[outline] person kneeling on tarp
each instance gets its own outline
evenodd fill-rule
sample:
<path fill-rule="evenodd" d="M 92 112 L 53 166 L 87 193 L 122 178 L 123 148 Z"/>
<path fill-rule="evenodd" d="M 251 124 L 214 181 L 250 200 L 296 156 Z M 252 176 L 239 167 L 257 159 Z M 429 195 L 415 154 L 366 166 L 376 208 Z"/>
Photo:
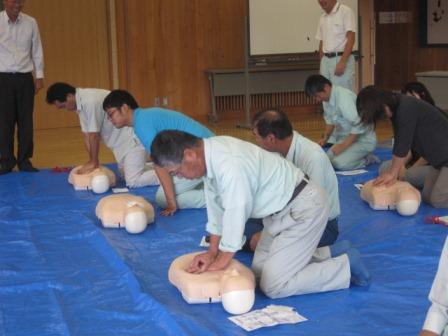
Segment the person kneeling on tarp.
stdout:
<path fill-rule="evenodd" d="M 321 188 L 305 178 L 304 173 L 290 162 L 273 153 L 268 152 L 253 144 L 227 136 L 219 136 L 206 139 L 201 139 L 185 132 L 175 131 L 163 131 L 156 136 L 151 146 L 151 151 L 155 164 L 164 167 L 173 175 L 189 179 L 203 178 L 205 186 L 205 194 L 208 219 L 207 230 L 211 235 L 209 250 L 195 257 L 187 270 L 192 273 L 201 273 L 206 271 L 220 270 L 226 267 L 244 243 L 244 227 L 248 218 L 263 218 L 264 229 L 255 251 L 252 267 L 261 289 L 268 297 L 277 298 L 294 295 L 348 288 L 351 282 L 360 285 L 367 285 L 370 281 L 370 274 L 362 262 L 359 252 L 354 249 L 342 251 L 330 247 L 331 256 L 316 263 L 313 257 L 327 222 L 329 210 L 325 193 Z"/>
<path fill-rule="evenodd" d="M 428 162 L 431 167 L 430 171 L 426 174 L 422 194 L 423 200 L 437 208 L 448 208 L 448 118 L 437 108 L 425 102 L 414 97 L 399 94 L 372 86 L 361 89 L 357 99 L 357 108 L 362 124 L 374 126 L 378 120 L 389 118 L 392 122 L 394 134 L 394 141 L 392 161 L 389 169 L 382 173 L 375 181 L 374 185 L 391 185 L 397 181 L 400 170 L 404 165 L 408 154 L 411 149 L 415 150 Z"/>

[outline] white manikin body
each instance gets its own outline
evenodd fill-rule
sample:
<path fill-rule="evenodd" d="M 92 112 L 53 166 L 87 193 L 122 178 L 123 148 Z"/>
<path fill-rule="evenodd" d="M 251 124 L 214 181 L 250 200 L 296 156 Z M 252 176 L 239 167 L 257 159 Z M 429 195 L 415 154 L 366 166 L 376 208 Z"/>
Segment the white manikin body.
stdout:
<path fill-rule="evenodd" d="M 104 197 L 98 202 L 96 209 L 96 215 L 101 221 L 103 226 L 107 228 L 119 228 L 123 227 L 130 233 L 134 233 L 134 234 L 143 232 L 150 223 L 154 222 L 154 207 L 142 197 L 129 194 L 117 194 Z"/>
<path fill-rule="evenodd" d="M 361 198 L 367 202 L 373 210 L 392 210 L 396 209 L 398 213 L 404 216 L 408 216 L 413 215 L 417 212 L 421 202 L 421 196 L 419 191 L 407 182 L 402 181 L 398 181 L 392 185 L 387 187 L 383 185 L 381 186 L 373 186 L 373 179 L 364 184 L 363 188 L 361 190 Z"/>
<path fill-rule="evenodd" d="M 168 276 L 170 282 L 180 290 L 184 299 L 189 303 L 209 303 L 222 301 L 225 310 L 232 314 L 242 314 L 248 312 L 252 307 L 255 300 L 255 278 L 253 273 L 250 269 L 239 262 L 233 259 L 225 269 L 218 271 L 209 271 L 199 274 L 195 274 L 187 272 L 188 267 L 195 256 L 202 252 L 197 252 L 184 255 L 177 258 L 173 261 L 170 267 Z"/>
<path fill-rule="evenodd" d="M 109 169 L 105 167 L 101 166 L 97 168 L 91 172 L 86 174 L 78 174 L 79 169 L 83 166 L 77 166 L 71 170 L 68 178 L 68 182 L 73 185 L 75 190 L 92 190 L 96 193 L 103 193 L 107 191 L 110 187 L 115 186 L 116 182 L 116 178 L 114 173 Z"/>

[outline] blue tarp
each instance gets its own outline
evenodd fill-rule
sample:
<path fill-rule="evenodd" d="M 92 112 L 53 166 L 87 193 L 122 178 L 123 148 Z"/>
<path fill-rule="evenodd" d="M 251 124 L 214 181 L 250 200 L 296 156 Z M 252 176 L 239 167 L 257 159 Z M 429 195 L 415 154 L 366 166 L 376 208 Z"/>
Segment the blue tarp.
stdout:
<path fill-rule="evenodd" d="M 141 235 L 130 235 L 125 230 L 103 229 L 94 214 L 96 203 L 105 195 L 96 195 L 88 191 L 74 191 L 67 181 L 67 173 L 58 173 L 45 170 L 38 173 L 13 173 L 0 176 L 0 335 L 247 335 L 245 331 L 228 320 L 229 314 L 224 311 L 221 304 L 188 305 L 177 290 L 168 282 L 167 273 L 171 261 L 179 255 L 197 250 L 206 222 L 206 210 L 183 210 L 171 217 L 162 217 L 157 213 L 155 222 Z M 372 284 L 366 288 L 355 287 L 345 290 L 270 300 L 257 290 L 254 310 L 273 304 L 292 306 L 310 321 L 293 325 L 284 325 L 256 330 L 250 335 L 416 335 L 421 327 L 429 304 L 427 297 L 437 266 L 439 257 L 448 228 L 438 225 L 424 224 L 425 215 L 446 215 L 447 211 L 423 205 L 414 217 L 403 217 L 392 211 L 373 211 L 359 197 L 359 191 L 352 185 L 376 177 L 376 164 L 365 174 L 354 176 L 339 176 L 342 213 L 340 220 L 340 239 L 348 239 L 361 251 L 364 260 L 372 274 Z M 154 204 L 155 188 L 140 188 L 131 192 L 145 197 Z M 252 254 L 241 252 L 236 257 L 249 266 Z M 383 158 L 390 157 L 390 150 L 378 150 L 377 154 Z"/>

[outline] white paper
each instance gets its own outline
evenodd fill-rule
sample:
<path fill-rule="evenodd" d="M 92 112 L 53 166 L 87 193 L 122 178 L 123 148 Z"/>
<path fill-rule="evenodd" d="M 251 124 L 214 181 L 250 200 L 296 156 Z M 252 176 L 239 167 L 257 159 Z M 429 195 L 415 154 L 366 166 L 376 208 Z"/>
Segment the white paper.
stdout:
<path fill-rule="evenodd" d="M 344 176 L 350 176 L 362 174 L 368 172 L 367 170 L 363 169 L 355 169 L 357 170 L 341 171 L 336 171 L 336 174 Z"/>
<path fill-rule="evenodd" d="M 125 193 L 129 192 L 129 189 L 125 187 L 123 188 L 112 188 L 112 192 L 115 193 Z"/>
<path fill-rule="evenodd" d="M 363 184 L 354 184 L 355 188 L 359 189 L 357 190 L 362 190 L 363 186 Z"/>
<path fill-rule="evenodd" d="M 199 246 L 202 247 L 209 247 L 209 244 L 206 240 L 206 236 L 203 236 L 202 238 Z"/>
<path fill-rule="evenodd" d="M 296 312 L 293 307 L 282 306 L 276 305 L 270 305 L 265 308 L 260 310 L 255 310 L 251 312 L 237 316 L 228 317 L 231 321 L 247 331 L 255 330 L 263 327 L 274 326 L 280 324 L 293 324 L 301 322 L 307 321 L 307 319 Z"/>

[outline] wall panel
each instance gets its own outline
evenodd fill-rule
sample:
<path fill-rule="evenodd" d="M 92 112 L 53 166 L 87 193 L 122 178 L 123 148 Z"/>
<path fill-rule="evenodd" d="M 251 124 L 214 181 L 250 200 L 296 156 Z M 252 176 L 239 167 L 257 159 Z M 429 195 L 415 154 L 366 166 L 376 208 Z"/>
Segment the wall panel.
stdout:
<path fill-rule="evenodd" d="M 167 107 L 182 111 L 190 116 L 205 116 L 211 109 L 208 83 L 203 71 L 207 68 L 232 67 L 241 67 L 243 63 L 243 19 L 247 9 L 245 1 L 237 0 L 218 1 L 214 0 L 135 0 L 131 1 L 117 0 L 117 21 L 120 74 L 120 86 L 129 90 L 137 99 L 141 106 L 153 106 L 157 96 L 163 104 L 163 97 L 167 97 L 168 101 Z"/>
<path fill-rule="evenodd" d="M 208 68 L 237 68 L 243 66 L 243 19 L 247 12 L 247 2 L 243 0 L 41 0 L 26 2 L 24 11 L 37 18 L 43 39 L 45 58 L 45 87 L 56 81 L 68 81 L 76 86 L 112 88 L 111 58 L 108 14 L 109 2 L 114 2 L 115 8 L 119 86 L 133 92 L 142 106 L 153 106 L 157 96 L 163 104 L 163 97 L 169 98 L 167 107 L 179 110 L 196 117 L 204 117 L 211 111 L 208 81 L 203 71 Z M 412 11 L 413 20 L 410 24 L 377 25 L 376 58 L 376 83 L 389 88 L 398 88 L 406 81 L 413 79 L 414 73 L 419 71 L 448 69 L 448 48 L 420 48 L 417 43 L 418 21 L 418 0 L 375 0 L 375 11 Z M 45 89 L 36 98 L 35 128 L 71 127 L 78 124 L 76 115 L 57 111 L 44 103 Z M 368 59 L 369 51 L 364 50 L 363 84 L 372 82 L 365 72 L 369 69 Z M 371 0 L 364 6 L 365 0 L 360 3 L 360 12 L 363 16 L 371 10 Z"/>
<path fill-rule="evenodd" d="M 375 78 L 375 84 L 390 89 L 400 89 L 406 82 L 415 80 L 415 73 L 424 71 L 435 70 L 448 70 L 448 48 L 432 48 L 420 47 L 418 41 L 418 36 L 420 20 L 419 0 L 375 0 L 375 13 L 377 17 L 376 32 L 376 55 Z M 378 17 L 378 12 L 396 12 L 401 11 L 410 12 L 411 16 L 411 21 L 407 23 L 379 24 Z"/>
<path fill-rule="evenodd" d="M 41 35 L 44 51 L 45 70 L 44 89 L 36 96 L 35 113 L 35 128 L 40 129 L 65 127 L 78 125 L 78 119 L 75 113 L 66 113 L 49 106 L 44 102 L 47 87 L 57 81 L 65 81 L 75 86 L 109 88 L 111 84 L 110 57 L 108 27 L 108 11 L 107 0 L 79 0 L 75 1 L 63 0 L 41 0 L 37 1 L 27 1 L 24 8 L 24 12 L 32 16 L 37 20 Z"/>

